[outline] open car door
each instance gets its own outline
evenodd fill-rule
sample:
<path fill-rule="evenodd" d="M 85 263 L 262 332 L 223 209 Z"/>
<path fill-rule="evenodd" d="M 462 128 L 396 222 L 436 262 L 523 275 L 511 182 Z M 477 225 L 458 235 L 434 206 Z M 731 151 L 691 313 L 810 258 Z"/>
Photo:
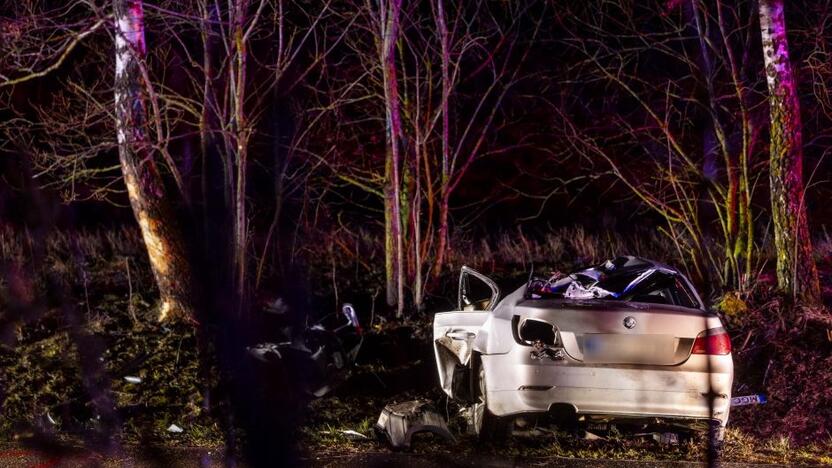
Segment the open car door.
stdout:
<path fill-rule="evenodd" d="M 490 315 L 490 311 L 496 307 L 500 292 L 495 282 L 486 276 L 464 265 L 460 273 L 457 311 L 438 313 L 434 315 L 433 333 L 435 354 L 441 387 L 450 397 L 465 400 L 469 399 L 473 392 L 471 386 L 473 381 L 470 377 L 470 364 L 474 341 L 480 328 Z"/>

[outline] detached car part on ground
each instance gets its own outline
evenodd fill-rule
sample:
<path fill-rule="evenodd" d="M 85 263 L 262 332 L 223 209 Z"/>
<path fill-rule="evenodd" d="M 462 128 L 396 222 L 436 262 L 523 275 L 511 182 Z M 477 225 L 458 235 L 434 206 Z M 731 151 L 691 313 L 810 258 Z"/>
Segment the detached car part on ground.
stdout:
<path fill-rule="evenodd" d="M 345 381 L 354 363 L 363 340 L 363 333 L 354 308 L 351 304 L 344 303 L 337 317 L 326 316 L 311 326 L 299 327 L 284 323 L 274 341 L 259 343 L 246 349 L 249 356 L 266 368 L 268 372 L 286 373 L 295 382 L 301 381 L 304 391 L 309 397 L 320 398 Z M 267 307 L 267 312 L 279 319 L 288 312 L 281 302 L 275 301 L 276 306 Z M 327 326 L 324 322 L 333 318 L 334 323 Z"/>
<path fill-rule="evenodd" d="M 708 312 L 688 279 L 679 270 L 637 257 L 620 257 L 568 275 L 554 274 L 548 278 L 531 278 L 526 285 L 503 297 L 493 280 L 467 267 L 461 268 L 458 311 L 437 313 L 433 322 L 434 349 L 442 391 L 468 405 L 470 430 L 485 439 L 509 435 L 513 429 L 546 420 L 569 426 L 584 424 L 589 427 L 613 424 L 643 431 L 647 429 L 695 431 L 712 429 L 711 435 L 720 442 L 729 416 L 733 370 L 730 340 L 717 316 Z"/>

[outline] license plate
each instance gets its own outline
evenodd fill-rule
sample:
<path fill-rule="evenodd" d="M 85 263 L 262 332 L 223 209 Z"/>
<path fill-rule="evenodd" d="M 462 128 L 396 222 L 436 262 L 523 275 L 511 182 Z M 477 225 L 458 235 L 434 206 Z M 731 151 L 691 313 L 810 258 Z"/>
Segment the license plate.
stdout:
<path fill-rule="evenodd" d="M 768 401 L 765 396 L 766 395 L 759 394 L 753 395 L 734 397 L 731 400 L 731 406 L 740 406 L 749 405 L 764 404 Z"/>
<path fill-rule="evenodd" d="M 676 341 L 674 337 L 663 335 L 630 335 L 608 334 L 586 334 L 584 338 L 584 362 L 609 363 L 657 364 L 663 364 L 667 362 L 672 362 L 675 353 Z"/>

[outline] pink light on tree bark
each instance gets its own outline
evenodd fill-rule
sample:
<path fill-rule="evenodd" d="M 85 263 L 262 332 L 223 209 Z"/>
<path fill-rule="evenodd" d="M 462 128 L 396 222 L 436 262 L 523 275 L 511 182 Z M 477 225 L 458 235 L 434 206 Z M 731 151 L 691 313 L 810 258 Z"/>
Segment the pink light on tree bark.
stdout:
<path fill-rule="evenodd" d="M 131 206 L 140 228 L 150 261 L 151 268 L 160 291 L 160 305 L 159 319 L 164 320 L 177 316 L 190 318 L 193 311 L 193 291 L 190 265 L 186 257 L 183 238 L 172 209 L 166 197 L 162 179 L 154 161 L 152 146 L 146 130 L 147 120 L 143 76 L 140 67 L 146 53 L 142 2 L 138 0 L 113 0 L 115 30 L 115 102 L 116 134 L 118 142 L 120 163 Z"/>
<path fill-rule="evenodd" d="M 388 147 L 385 168 L 385 214 L 386 238 L 385 242 L 387 281 L 387 296 L 388 304 L 396 304 L 397 315 L 402 316 L 404 303 L 403 292 L 404 275 L 403 268 L 400 171 L 401 160 L 402 126 L 397 77 L 397 67 L 395 57 L 396 45 L 399 35 L 399 19 L 401 8 L 401 0 L 388 0 L 379 6 L 379 19 L 381 42 L 381 58 L 386 116 L 387 141 Z"/>
<path fill-rule="evenodd" d="M 820 300 L 820 292 L 817 270 L 812 257 L 812 248 L 804 202 L 804 189 L 802 177 L 803 142 L 797 86 L 791 67 L 789 56 L 783 0 L 760 0 L 759 12 L 766 78 L 768 83 L 770 113 L 770 185 L 777 265 L 778 285 L 782 292 L 812 303 Z"/>

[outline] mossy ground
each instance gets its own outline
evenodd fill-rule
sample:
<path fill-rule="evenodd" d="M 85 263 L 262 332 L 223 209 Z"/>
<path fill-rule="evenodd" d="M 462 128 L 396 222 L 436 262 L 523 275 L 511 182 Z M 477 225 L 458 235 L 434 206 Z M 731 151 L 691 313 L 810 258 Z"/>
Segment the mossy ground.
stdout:
<path fill-rule="evenodd" d="M 216 423 L 201 410 L 203 387 L 199 379 L 194 330 L 182 325 L 159 326 L 153 319 L 154 308 L 140 299 L 135 312 L 137 321 L 125 323 L 118 310 L 126 310 L 126 301 L 112 299 L 107 301 L 109 308 L 82 327 L 88 335 L 84 345 L 97 344 L 102 351 L 99 357 L 105 374 L 84 376 L 77 344 L 69 330 L 60 330 L 45 336 L 22 336 L 14 348 L 4 348 L 0 355 L 0 365 L 3 369 L 3 402 L 0 421 L 0 435 L 7 439 L 35 433 L 51 434 L 69 440 L 88 437 L 100 428 L 99 412 L 89 397 L 91 393 L 107 389 L 121 427 L 120 439 L 126 443 L 174 444 L 192 446 L 216 445 L 222 438 Z M 63 322 L 54 312 L 46 315 L 41 321 Z M 187 429 L 181 433 L 175 433 L 167 430 L 171 423 Z M 108 401 L 97 401 L 101 405 L 109 405 Z M 33 327 L 44 327 L 36 322 Z"/>
<path fill-rule="evenodd" d="M 199 364 L 194 328 L 184 324 L 159 324 L 156 319 L 157 310 L 155 290 L 137 235 L 131 231 L 101 232 L 72 236 L 57 234 L 36 245 L 31 244 L 23 233 L 1 231 L 0 236 L 0 259 L 6 274 L 0 277 L 0 309 L 4 310 L 3 329 L 5 333 L 0 352 L 0 439 L 8 441 L 40 434 L 72 442 L 88 439 L 103 430 L 102 416 L 111 413 L 120 429 L 119 438 L 125 443 L 199 445 L 215 445 L 223 439 L 216 423 L 201 410 L 203 386 L 198 371 Z M 170 424 L 186 428 L 182 433 L 168 432 Z M 138 378 L 138 383 L 129 382 L 125 377 Z"/>

